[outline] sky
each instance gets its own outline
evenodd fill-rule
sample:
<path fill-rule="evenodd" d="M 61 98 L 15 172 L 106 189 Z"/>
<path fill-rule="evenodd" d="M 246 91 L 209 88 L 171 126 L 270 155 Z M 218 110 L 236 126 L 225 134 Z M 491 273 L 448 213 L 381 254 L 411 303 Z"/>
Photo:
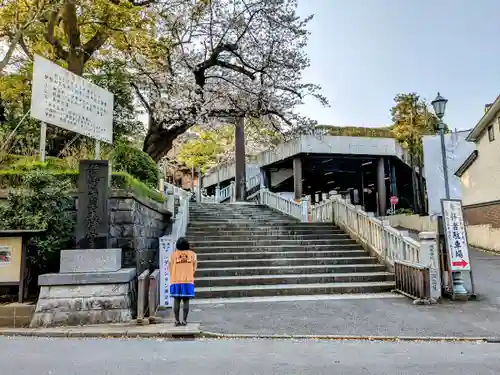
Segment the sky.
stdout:
<path fill-rule="evenodd" d="M 307 52 L 312 64 L 304 75 L 304 81 L 320 84 L 331 105 L 327 108 L 310 99 L 298 109 L 300 113 L 327 125 L 379 127 L 390 124 L 390 111 L 397 93 L 416 92 L 429 101 L 434 99 L 438 91 L 449 100 L 444 120 L 451 129 L 469 129 L 474 127 L 484 112 L 484 104 L 493 102 L 500 93 L 500 0 L 298 0 L 300 16 L 315 15 L 309 26 L 311 34 Z"/>

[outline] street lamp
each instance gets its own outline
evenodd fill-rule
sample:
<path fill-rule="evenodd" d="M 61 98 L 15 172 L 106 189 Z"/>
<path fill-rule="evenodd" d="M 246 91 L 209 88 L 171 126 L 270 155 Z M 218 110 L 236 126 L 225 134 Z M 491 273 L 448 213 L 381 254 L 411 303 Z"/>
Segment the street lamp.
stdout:
<path fill-rule="evenodd" d="M 431 102 L 435 113 L 439 120 L 439 129 L 441 145 L 442 163 L 443 169 L 443 173 L 445 188 L 445 198 L 450 200 L 449 182 L 448 175 L 447 160 L 445 143 L 444 134 L 444 123 L 442 119 L 445 113 L 446 107 L 448 100 L 441 96 L 438 91 L 437 97 Z M 454 293 L 463 295 L 468 293 L 467 292 L 463 285 L 463 280 L 461 272 L 453 272 L 453 285 Z"/>
<path fill-rule="evenodd" d="M 439 131 L 440 135 L 442 160 L 443 172 L 445 188 L 445 195 L 446 199 L 450 199 L 449 184 L 448 175 L 447 160 L 445 143 L 444 134 L 444 124 L 442 120 L 445 113 L 446 107 L 448 100 L 441 96 L 438 91 L 437 97 L 431 102 L 435 113 L 439 120 Z"/>

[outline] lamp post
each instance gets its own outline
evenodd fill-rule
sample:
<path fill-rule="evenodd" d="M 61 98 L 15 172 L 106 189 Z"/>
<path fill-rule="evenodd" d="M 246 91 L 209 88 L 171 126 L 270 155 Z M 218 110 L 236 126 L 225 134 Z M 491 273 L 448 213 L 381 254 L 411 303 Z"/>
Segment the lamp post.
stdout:
<path fill-rule="evenodd" d="M 445 189 L 445 195 L 446 199 L 450 199 L 449 184 L 448 175 L 447 160 L 445 143 L 444 132 L 444 123 L 442 119 L 445 113 L 446 105 L 448 100 L 442 97 L 438 91 L 437 97 L 431 103 L 434 109 L 434 111 L 439 120 L 439 129 L 441 145 L 441 153 L 443 170 Z"/>
<path fill-rule="evenodd" d="M 445 198 L 450 200 L 450 195 L 448 173 L 447 159 L 444 132 L 445 125 L 442 119 L 445 113 L 446 105 L 448 100 L 441 96 L 438 91 L 437 97 L 431 102 L 435 113 L 439 120 L 439 129 L 441 145 L 441 155 L 442 159 L 443 173 L 445 188 Z M 462 295 L 467 294 L 467 290 L 464 288 L 463 283 L 464 283 L 461 272 L 452 272 L 453 284 L 453 290 L 454 294 L 460 294 Z"/>

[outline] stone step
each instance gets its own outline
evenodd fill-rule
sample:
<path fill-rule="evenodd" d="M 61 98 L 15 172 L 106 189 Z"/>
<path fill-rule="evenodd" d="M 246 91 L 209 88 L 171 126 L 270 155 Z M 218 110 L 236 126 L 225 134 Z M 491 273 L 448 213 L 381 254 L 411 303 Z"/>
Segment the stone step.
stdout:
<path fill-rule="evenodd" d="M 296 284 L 263 285 L 243 286 L 207 287 L 198 287 L 195 294 L 199 298 L 224 298 L 247 297 L 270 296 L 324 294 L 338 294 L 361 293 L 377 293 L 389 291 L 395 287 L 395 283 L 391 281 L 382 281 L 378 282 L 352 282 L 340 283 Z"/>
<path fill-rule="evenodd" d="M 275 226 L 284 226 L 296 224 L 296 222 L 294 222 L 283 220 L 265 220 L 253 221 L 246 219 L 230 219 L 226 221 L 219 219 L 215 221 L 189 221 L 188 227 L 204 227 L 209 226 L 213 228 L 239 227 L 250 227 L 258 225 Z"/>
<path fill-rule="evenodd" d="M 270 216 L 254 215 L 230 215 L 208 216 L 196 216 L 190 215 L 188 222 L 224 222 L 232 220 L 239 220 L 247 222 L 267 222 L 268 220 L 280 222 L 284 222 L 297 223 L 298 221 L 292 218 L 288 218 L 280 217 L 269 215 Z"/>
<path fill-rule="evenodd" d="M 196 273 L 197 278 L 200 277 L 218 277 L 262 275 L 298 275 L 324 273 L 342 273 L 365 272 L 382 272 L 386 270 L 381 264 L 375 263 L 362 264 L 353 262 L 345 264 L 313 265 L 285 266 L 253 267 L 228 267 L 222 268 L 218 267 L 214 268 L 208 268 L 198 269 Z"/>
<path fill-rule="evenodd" d="M 252 234 L 240 233 L 232 235 L 206 235 L 206 233 L 195 233 L 189 232 L 189 241 L 194 243 L 202 241 L 248 241 L 271 240 L 295 240 L 300 241 L 327 240 L 346 239 L 350 238 L 347 234 L 341 233 L 308 234 L 304 235 L 296 234 Z"/>
<path fill-rule="evenodd" d="M 365 252 L 365 256 L 339 257 L 294 258 L 268 259 L 247 259 L 243 258 L 239 259 L 219 260 L 201 260 L 197 263 L 200 270 L 206 268 L 213 268 L 217 267 L 222 268 L 226 267 L 230 268 L 241 267 L 259 267 L 282 266 L 293 266 L 316 265 L 352 264 L 354 263 L 367 264 L 372 264 L 377 262 L 376 258 L 368 256 L 367 257 Z"/>
<path fill-rule="evenodd" d="M 347 257 L 366 256 L 367 252 L 364 250 L 329 250 L 327 251 L 309 251 L 267 252 L 261 252 L 257 251 L 253 252 L 231 252 L 209 253 L 198 253 L 197 257 L 199 261 L 212 260 L 226 260 L 249 259 L 269 259 L 306 258 L 317 257 L 321 258 L 326 257 Z"/>
<path fill-rule="evenodd" d="M 218 240 L 217 241 L 211 240 L 195 240 L 193 239 L 188 242 L 196 249 L 199 249 L 207 246 L 212 247 L 218 246 L 219 247 L 245 247 L 260 246 L 264 247 L 269 246 L 304 246 L 329 245 L 334 246 L 338 244 L 351 244 L 356 243 L 354 239 L 348 238 L 324 239 L 305 240 L 291 239 L 270 239 L 265 238 L 261 239 L 253 239 L 244 241 L 228 240 L 230 241 Z"/>
<path fill-rule="evenodd" d="M 210 215 L 227 214 L 241 213 L 262 214 L 267 214 L 278 215 L 286 216 L 286 214 L 276 211 L 269 209 L 268 210 L 259 208 L 254 208 L 254 205 L 247 208 L 238 208 L 231 206 L 225 208 L 218 206 L 211 209 L 196 209 L 190 208 L 190 214 L 202 215 L 206 215 L 206 216 Z"/>
<path fill-rule="evenodd" d="M 252 235 L 250 236 L 259 235 L 266 236 L 271 235 L 295 236 L 315 235 L 313 236 L 330 235 L 345 235 L 345 232 L 338 229 L 316 228 L 318 229 L 296 229 L 298 230 L 291 229 L 269 228 L 263 227 L 239 229 L 230 230 L 222 229 L 214 229 L 209 227 L 204 229 L 196 229 L 190 228 L 187 233 L 190 236 L 206 235 L 207 236 L 229 236 Z"/>
<path fill-rule="evenodd" d="M 206 222 L 190 221 L 188 224 L 188 229 L 201 229 L 206 228 L 210 225 L 211 228 L 216 229 L 230 230 L 235 229 L 270 229 L 281 228 L 289 230 L 307 229 L 311 230 L 322 229 L 335 229 L 333 223 L 311 223 L 289 222 L 287 221 L 266 223 L 268 222 L 250 222 L 252 221 L 235 223 L 219 222 L 221 223 L 213 222 L 208 223 Z"/>
<path fill-rule="evenodd" d="M 248 285 L 267 285 L 290 284 L 332 283 L 347 282 L 369 282 L 390 281 L 394 281 L 394 275 L 388 272 L 370 272 L 364 273 L 324 273 L 296 275 L 262 275 L 240 276 L 210 277 L 198 277 L 195 282 L 197 287 L 237 286 Z"/>
<path fill-rule="evenodd" d="M 227 246 L 223 247 L 217 246 L 203 246 L 197 247 L 193 246 L 193 250 L 198 254 L 213 253 L 248 252 L 276 252 L 299 251 L 323 251 L 327 250 L 334 251 L 360 250 L 362 247 L 354 241 L 350 243 L 331 245 L 278 245 L 256 246 Z"/>

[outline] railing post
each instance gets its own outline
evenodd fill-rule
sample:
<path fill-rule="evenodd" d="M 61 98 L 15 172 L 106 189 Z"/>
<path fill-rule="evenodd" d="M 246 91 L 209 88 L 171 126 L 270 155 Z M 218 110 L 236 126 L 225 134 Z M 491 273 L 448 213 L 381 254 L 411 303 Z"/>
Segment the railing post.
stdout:
<path fill-rule="evenodd" d="M 301 208 L 301 217 L 302 215 L 301 221 L 304 222 L 308 222 L 309 208 L 309 201 L 306 197 L 302 198 L 300 202 Z"/>
<path fill-rule="evenodd" d="M 360 211 L 362 211 L 362 206 L 360 205 L 355 205 L 356 222 L 356 226 L 357 234 L 359 237 L 359 238 L 364 239 L 362 232 L 362 227 L 361 216 L 359 212 Z"/>
<path fill-rule="evenodd" d="M 268 189 L 264 187 L 261 187 L 260 192 L 260 204 L 265 204 L 264 200 L 264 196 L 266 192 Z"/>
<path fill-rule="evenodd" d="M 236 201 L 236 186 L 235 181 L 231 181 L 230 186 L 230 192 L 231 196 L 230 198 L 230 202 L 233 203 Z"/>
<path fill-rule="evenodd" d="M 420 248 L 420 258 L 418 262 L 429 268 L 429 290 L 426 291 L 429 297 L 436 301 L 440 299 L 442 295 L 438 248 L 437 241 L 437 234 L 433 232 L 419 232 Z"/>
<path fill-rule="evenodd" d="M 220 189 L 219 185 L 217 185 L 215 191 L 215 203 L 220 203 Z"/>
<path fill-rule="evenodd" d="M 384 259 L 388 259 L 388 252 L 390 252 L 389 247 L 389 245 L 386 231 L 385 231 L 384 227 L 386 227 L 390 226 L 390 222 L 387 220 L 381 220 L 382 230 L 382 244 L 383 248 L 382 251 L 383 257 Z"/>

